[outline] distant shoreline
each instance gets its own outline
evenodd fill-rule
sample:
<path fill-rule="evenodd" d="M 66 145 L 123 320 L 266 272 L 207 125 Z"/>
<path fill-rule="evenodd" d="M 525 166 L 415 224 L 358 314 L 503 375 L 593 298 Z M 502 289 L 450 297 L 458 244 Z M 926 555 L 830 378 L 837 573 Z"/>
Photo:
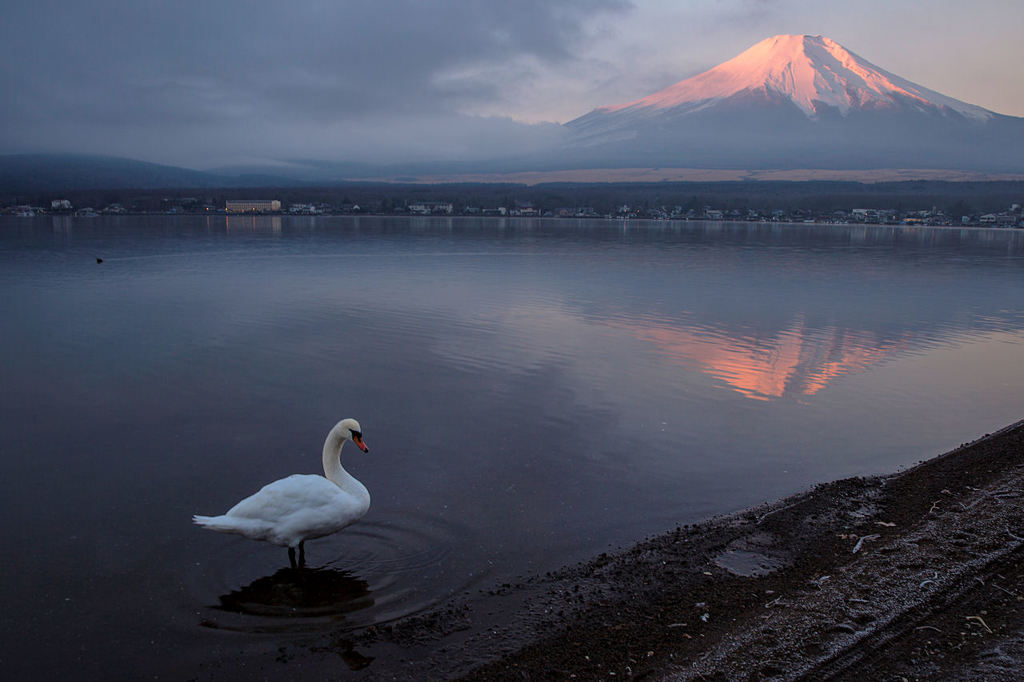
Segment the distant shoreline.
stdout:
<path fill-rule="evenodd" d="M 99 213 L 87 215 L 79 215 L 63 213 L 37 213 L 31 216 L 20 216 L 13 214 L 0 215 L 0 217 L 19 218 L 73 218 L 85 220 L 96 218 L 151 217 L 176 218 L 277 219 L 328 218 L 389 218 L 455 220 L 499 220 L 592 221 L 623 222 L 660 224 L 673 223 L 727 224 L 736 225 L 767 225 L 898 228 L 905 229 L 987 230 L 1012 233 L 1024 229 L 1024 224 L 1004 226 L 1000 225 L 985 225 L 973 223 L 953 224 L 892 223 L 806 220 L 750 220 L 739 218 L 728 218 L 718 219 L 698 217 L 653 218 L 643 217 L 603 215 L 573 216 L 544 216 L 439 214 L 413 215 L 406 213 L 341 213 L 295 214 L 278 212 L 270 213 L 227 213 L 219 211 L 208 213 L 192 213 L 128 212 L 116 214 Z"/>
<path fill-rule="evenodd" d="M 316 184 L 298 180 L 256 181 L 251 185 L 234 184 L 174 185 L 169 187 L 117 186 L 115 180 L 83 170 L 76 177 L 42 183 L 18 189 L 18 178 L 0 184 L 0 213 L 12 215 L 56 214 L 167 215 L 224 215 L 228 202 L 280 202 L 281 211 L 270 215 L 429 215 L 485 217 L 555 217 L 720 220 L 870 224 L 987 225 L 1024 227 L 1024 174 L 994 174 L 954 171 L 889 170 L 892 179 L 882 181 L 881 171 L 730 170 L 648 169 L 561 171 L 554 174 L 508 174 L 483 176 L 427 174 L 417 177 L 388 177 L 376 182 L 369 178 Z M 839 179 L 852 173 L 862 181 Z"/>

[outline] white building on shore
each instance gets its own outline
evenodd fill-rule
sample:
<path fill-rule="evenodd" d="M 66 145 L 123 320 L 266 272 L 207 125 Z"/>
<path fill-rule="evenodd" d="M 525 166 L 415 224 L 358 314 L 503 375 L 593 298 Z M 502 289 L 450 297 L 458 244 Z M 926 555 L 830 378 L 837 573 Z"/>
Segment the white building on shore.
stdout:
<path fill-rule="evenodd" d="M 276 200 L 230 200 L 226 201 L 226 213 L 254 213 L 277 212 L 281 211 L 281 201 Z"/>

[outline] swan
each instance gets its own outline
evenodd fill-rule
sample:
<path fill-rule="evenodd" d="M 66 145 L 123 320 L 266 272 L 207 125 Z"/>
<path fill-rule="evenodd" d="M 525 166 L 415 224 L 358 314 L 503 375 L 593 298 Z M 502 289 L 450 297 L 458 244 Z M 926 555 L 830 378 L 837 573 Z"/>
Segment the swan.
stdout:
<path fill-rule="evenodd" d="M 242 535 L 248 538 L 287 547 L 292 568 L 296 567 L 295 548 L 299 550 L 299 567 L 305 564 L 304 541 L 339 532 L 365 515 L 370 505 L 370 496 L 366 487 L 345 471 L 340 462 L 340 452 L 345 442 L 350 440 L 365 453 L 370 451 L 363 440 L 361 427 L 355 419 L 347 418 L 337 423 L 328 434 L 324 444 L 322 457 L 324 476 L 316 474 L 295 474 L 268 484 L 252 495 L 240 501 L 225 514 L 218 516 L 193 515 L 193 522 L 211 530 Z"/>

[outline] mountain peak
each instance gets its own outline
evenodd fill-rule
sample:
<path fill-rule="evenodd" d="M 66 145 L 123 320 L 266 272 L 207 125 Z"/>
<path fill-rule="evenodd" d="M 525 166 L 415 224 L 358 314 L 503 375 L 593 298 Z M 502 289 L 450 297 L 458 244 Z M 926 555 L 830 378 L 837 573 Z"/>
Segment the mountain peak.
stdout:
<path fill-rule="evenodd" d="M 779 35 L 763 40 L 718 66 L 634 102 L 598 108 L 565 124 L 567 136 L 557 162 L 597 167 L 834 168 L 950 168 L 1021 172 L 1024 156 L 1024 118 L 1006 116 L 948 97 L 881 69 L 827 37 L 815 35 Z"/>
<path fill-rule="evenodd" d="M 679 114 L 702 109 L 724 99 L 743 94 L 781 96 L 789 100 L 810 118 L 815 118 L 824 107 L 835 108 L 844 116 L 852 109 L 890 109 L 909 104 L 914 107 L 950 110 L 972 119 L 987 120 L 994 115 L 987 110 L 946 96 L 889 73 L 851 52 L 832 39 L 818 35 L 795 35 L 781 34 L 761 41 L 735 57 L 705 72 L 636 101 L 597 109 L 603 113 L 677 110 Z"/>

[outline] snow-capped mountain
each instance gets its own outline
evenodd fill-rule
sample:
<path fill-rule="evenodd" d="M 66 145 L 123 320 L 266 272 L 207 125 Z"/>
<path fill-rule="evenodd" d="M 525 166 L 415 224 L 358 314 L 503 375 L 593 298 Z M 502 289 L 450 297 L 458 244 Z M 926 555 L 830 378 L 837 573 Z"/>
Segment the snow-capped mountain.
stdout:
<path fill-rule="evenodd" d="M 739 167 L 825 167 L 984 168 L 988 170 L 1024 170 L 1024 119 L 1006 116 L 949 97 L 885 71 L 826 37 L 805 35 L 779 35 L 759 42 L 733 59 L 636 101 L 598 108 L 564 125 L 573 136 L 567 152 L 577 160 L 610 164 Z"/>

